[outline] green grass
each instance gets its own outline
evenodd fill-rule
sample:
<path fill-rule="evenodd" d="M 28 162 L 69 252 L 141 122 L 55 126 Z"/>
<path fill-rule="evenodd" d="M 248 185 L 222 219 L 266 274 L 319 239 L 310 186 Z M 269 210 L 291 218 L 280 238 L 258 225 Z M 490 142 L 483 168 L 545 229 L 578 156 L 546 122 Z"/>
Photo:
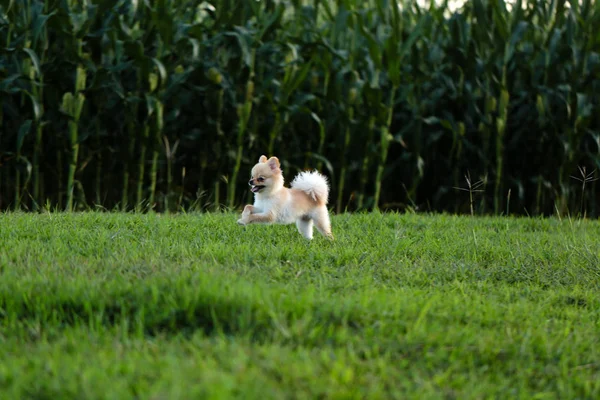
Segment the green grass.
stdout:
<path fill-rule="evenodd" d="M 335 243 L 318 236 L 309 244 L 290 226 L 236 226 L 234 214 L 143 215 L 100 213 L 78 214 L 0 214 L 0 398 L 124 398 L 157 399 L 200 398 L 545 398 L 597 398 L 600 394 L 600 294 L 600 225 L 597 221 L 374 214 L 334 216 Z"/>

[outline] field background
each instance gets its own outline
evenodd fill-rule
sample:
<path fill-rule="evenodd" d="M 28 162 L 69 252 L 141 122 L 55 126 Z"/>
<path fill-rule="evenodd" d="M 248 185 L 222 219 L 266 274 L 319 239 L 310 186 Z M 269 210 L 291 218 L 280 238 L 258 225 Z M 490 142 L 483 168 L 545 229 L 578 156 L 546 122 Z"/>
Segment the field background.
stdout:
<path fill-rule="evenodd" d="M 250 199 L 245 185 L 249 169 L 262 153 L 280 157 L 289 180 L 303 168 L 318 168 L 328 175 L 332 183 L 331 205 L 335 211 L 385 209 L 521 215 L 576 214 L 598 215 L 596 169 L 599 165 L 600 121 L 599 105 L 600 81 L 600 3 L 594 1 L 534 0 L 530 1 L 474 0 L 457 9 L 455 2 L 421 2 L 292 0 L 236 1 L 25 0 L 0 2 L 0 209 L 212 210 L 238 207 Z"/>
<path fill-rule="evenodd" d="M 419 398 L 477 399 L 486 398 L 589 399 L 600 397 L 600 233 L 597 177 L 600 157 L 600 1 L 531 1 L 473 0 L 460 7 L 444 2 L 365 0 L 211 1 L 161 0 L 0 0 L 0 398 L 149 398 Z M 279 156 L 288 181 L 302 169 L 317 168 L 330 177 L 334 243 L 317 236 L 309 243 L 291 226 L 237 226 L 239 207 L 252 199 L 246 184 L 250 168 L 262 154 Z"/>
<path fill-rule="evenodd" d="M 599 287 L 600 225 L 592 221 L 527 218 L 436 216 L 402 214 L 335 215 L 333 221 L 336 243 L 319 237 L 309 244 L 290 226 L 236 226 L 236 214 L 9 213 L 0 215 L 0 398 L 138 398 L 142 399 L 237 398 L 249 399 L 320 398 L 482 399 L 487 398 L 591 399 L 600 397 L 600 304 Z"/>

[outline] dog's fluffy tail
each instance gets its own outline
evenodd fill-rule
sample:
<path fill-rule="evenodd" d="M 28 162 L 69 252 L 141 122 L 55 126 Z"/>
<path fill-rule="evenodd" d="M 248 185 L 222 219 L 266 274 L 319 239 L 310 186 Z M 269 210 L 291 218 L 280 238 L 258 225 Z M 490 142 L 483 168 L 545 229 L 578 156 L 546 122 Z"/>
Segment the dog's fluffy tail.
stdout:
<path fill-rule="evenodd" d="M 327 178 L 323 175 L 316 171 L 304 171 L 297 175 L 291 184 L 292 188 L 303 191 L 318 203 L 327 205 L 329 193 L 329 186 Z"/>

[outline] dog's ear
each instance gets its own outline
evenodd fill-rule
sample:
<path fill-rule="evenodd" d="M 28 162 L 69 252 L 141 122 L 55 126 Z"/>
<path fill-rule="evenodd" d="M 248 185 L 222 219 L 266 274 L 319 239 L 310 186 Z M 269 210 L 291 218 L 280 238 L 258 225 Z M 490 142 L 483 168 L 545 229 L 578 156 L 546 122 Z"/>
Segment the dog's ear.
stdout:
<path fill-rule="evenodd" d="M 280 168 L 280 164 L 278 158 L 276 157 L 271 157 L 267 162 L 271 170 L 277 170 Z"/>
<path fill-rule="evenodd" d="M 267 162 L 267 157 L 265 155 L 261 155 L 261 157 L 259 159 L 259 163 L 263 163 Z"/>

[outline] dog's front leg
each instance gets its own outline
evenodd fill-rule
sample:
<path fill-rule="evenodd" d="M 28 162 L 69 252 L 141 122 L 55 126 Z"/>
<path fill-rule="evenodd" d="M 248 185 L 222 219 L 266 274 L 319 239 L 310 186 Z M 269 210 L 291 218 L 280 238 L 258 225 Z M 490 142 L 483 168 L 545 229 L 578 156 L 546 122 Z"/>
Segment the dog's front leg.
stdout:
<path fill-rule="evenodd" d="M 249 221 L 249 217 L 255 209 L 254 209 L 253 205 L 247 205 L 245 206 L 240 219 L 236 222 L 240 225 L 245 225 L 250 222 Z"/>
<path fill-rule="evenodd" d="M 256 211 L 254 206 L 249 204 L 245 206 L 243 211 L 242 214 L 242 218 L 246 217 L 253 213 L 255 211 Z"/>
<path fill-rule="evenodd" d="M 273 213 L 269 212 L 265 213 L 263 213 L 249 214 L 246 218 L 242 218 L 244 225 L 252 223 L 263 223 L 267 224 L 272 223 L 275 219 Z"/>

